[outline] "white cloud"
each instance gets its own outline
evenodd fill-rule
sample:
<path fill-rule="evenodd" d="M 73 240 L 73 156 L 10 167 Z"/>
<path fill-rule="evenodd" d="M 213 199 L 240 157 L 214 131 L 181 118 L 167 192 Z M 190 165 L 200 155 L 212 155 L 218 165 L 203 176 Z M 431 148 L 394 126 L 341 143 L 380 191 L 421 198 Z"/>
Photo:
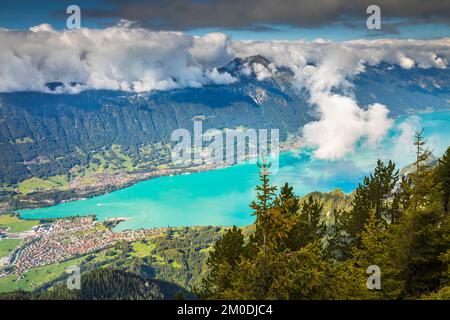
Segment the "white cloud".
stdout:
<path fill-rule="evenodd" d="M 30 31 L 35 32 L 55 32 L 54 28 L 49 24 L 43 23 L 45 24 L 43 24 L 36 26 L 30 28 Z"/>
<path fill-rule="evenodd" d="M 351 96 L 345 94 L 347 88 L 351 86 L 350 78 L 364 71 L 366 65 L 376 65 L 382 62 L 398 65 L 406 70 L 413 67 L 426 68 L 434 67 L 439 68 L 446 68 L 448 59 L 450 55 L 450 38 L 433 40 L 359 40 L 336 43 L 319 39 L 313 42 L 297 41 L 248 42 L 239 42 L 233 43 L 236 52 L 247 55 L 263 54 L 278 66 L 283 65 L 291 68 L 295 73 L 295 84 L 300 88 L 306 89 L 310 95 L 310 102 L 317 107 L 316 112 L 318 120 L 305 125 L 302 131 L 303 138 L 305 145 L 315 149 L 314 156 L 323 159 L 337 159 L 353 152 L 356 143 L 361 142 L 371 145 L 377 144 L 386 134 L 388 130 L 392 125 L 392 120 L 388 118 L 388 107 L 380 104 L 370 105 L 365 109 L 357 104 L 356 100 Z"/>
<path fill-rule="evenodd" d="M 407 57 L 403 54 L 399 53 L 398 56 L 399 64 L 402 68 L 406 69 L 410 69 L 410 68 L 414 67 L 415 63 L 413 60 Z"/>
<path fill-rule="evenodd" d="M 415 131 L 419 128 L 420 124 L 419 125 L 420 119 L 416 117 L 411 117 L 399 125 L 400 134 L 395 138 L 393 142 L 393 146 L 398 150 L 392 154 L 407 156 L 405 155 L 415 155 L 414 141 Z"/>
<path fill-rule="evenodd" d="M 314 93 L 314 101 L 318 106 L 319 120 L 311 122 L 305 125 L 303 129 L 303 138 L 307 146 L 315 148 L 314 156 L 321 159 L 338 159 L 344 157 L 346 154 L 354 151 L 355 144 L 362 138 L 366 138 L 368 143 L 375 144 L 383 137 L 392 124 L 392 120 L 387 118 L 388 109 L 383 105 L 377 104 L 372 105 L 366 110 L 360 108 L 352 98 L 327 92 Z"/>
<path fill-rule="evenodd" d="M 237 79 L 233 77 L 228 73 L 224 72 L 224 73 L 219 72 L 217 68 L 213 68 L 213 69 L 206 71 L 206 76 L 214 82 L 214 83 L 219 84 L 229 84 L 233 83 L 237 81 Z"/>
<path fill-rule="evenodd" d="M 212 71 L 207 72 L 209 64 L 219 61 L 227 61 L 230 57 L 225 53 L 227 36 L 207 35 L 202 38 L 195 38 L 178 32 L 154 32 L 144 29 L 129 28 L 123 25 L 102 30 L 90 29 L 55 31 L 50 25 L 41 25 L 24 32 L 20 31 L 0 30 L 0 92 L 24 90 L 47 91 L 46 84 L 50 82 L 75 82 L 84 84 L 86 89 L 103 89 L 139 91 L 162 90 L 184 87 L 198 87 L 218 80 L 219 83 L 230 82 L 229 76 Z"/>
<path fill-rule="evenodd" d="M 319 120 L 307 124 L 303 129 L 304 142 L 315 149 L 315 156 L 324 159 L 337 159 L 352 151 L 359 140 L 374 144 L 384 137 L 392 122 L 388 117 L 388 107 L 376 103 L 363 109 L 352 97 L 344 94 L 351 85 L 350 78 L 364 71 L 366 65 L 376 65 L 383 62 L 394 64 L 406 69 L 414 67 L 425 68 L 446 68 L 450 57 L 450 38 L 430 40 L 397 40 L 391 39 L 336 42 L 319 39 L 312 42 L 302 41 L 234 41 L 223 33 L 210 33 L 201 37 L 188 35 L 178 32 L 154 32 L 149 30 L 129 27 L 133 24 L 124 20 L 117 26 L 101 30 L 89 29 L 55 31 L 48 23 L 33 27 L 28 31 L 15 31 L 0 29 L 0 92 L 25 90 L 48 91 L 46 84 L 50 82 L 79 83 L 69 88 L 59 88 L 56 92 L 79 92 L 86 89 L 108 89 L 140 92 L 188 87 L 200 87 L 211 83 L 228 84 L 237 81 L 230 74 L 219 72 L 219 68 L 235 57 L 262 55 L 273 62 L 268 68 L 255 63 L 248 72 L 255 74 L 258 80 L 270 78 L 277 67 L 286 66 L 292 69 L 295 75 L 293 80 L 296 87 L 307 90 L 310 94 L 310 102 L 314 107 Z"/>
<path fill-rule="evenodd" d="M 190 53 L 195 61 L 206 68 L 219 67 L 225 64 L 233 58 L 234 58 L 234 54 L 231 47 L 231 38 L 225 34 L 221 33 L 210 33 L 201 37 L 195 36 L 193 39 L 193 46 L 189 50 Z"/>
<path fill-rule="evenodd" d="M 253 71 L 256 76 L 257 80 L 262 81 L 272 76 L 272 72 L 269 70 L 263 65 L 259 63 L 253 63 L 251 67 Z"/>
<path fill-rule="evenodd" d="M 397 64 L 405 68 L 418 67 L 431 67 L 446 68 L 450 54 L 450 39 L 426 40 L 361 40 L 336 43 L 330 41 L 318 40 L 312 42 L 300 41 L 234 41 L 224 33 L 212 33 L 199 37 L 176 32 L 154 32 L 150 30 L 130 27 L 133 22 L 123 21 L 117 26 L 101 30 L 89 29 L 55 31 L 51 25 L 43 24 L 32 28 L 28 31 L 16 31 L 0 29 L 0 91 L 34 90 L 47 91 L 46 83 L 59 81 L 83 83 L 85 87 L 67 88 L 76 92 L 83 89 L 103 89 L 141 91 L 170 89 L 189 86 L 197 87 L 210 83 L 232 83 L 231 75 L 223 74 L 219 75 L 214 69 L 222 66 L 236 56 L 243 57 L 260 54 L 268 58 L 277 66 L 287 66 L 296 72 L 298 85 L 307 85 L 303 72 L 319 72 L 309 80 L 309 85 L 330 87 L 343 86 L 347 77 L 363 70 L 363 64 L 377 64 L 383 61 Z M 263 67 L 253 71 L 261 81 L 270 77 L 272 70 Z M 307 70 L 308 63 L 316 66 L 316 70 Z"/>
<path fill-rule="evenodd" d="M 321 159 L 338 159 L 354 151 L 355 144 L 363 138 L 368 143 L 373 145 L 383 138 L 393 123 L 388 117 L 388 108 L 380 104 L 369 105 L 367 111 L 359 106 L 354 98 L 341 94 L 333 93 L 333 89 L 344 89 L 352 84 L 347 81 L 348 77 L 364 71 L 364 65 L 355 52 L 345 47 L 327 44 L 327 48 L 315 65 L 307 65 L 302 68 L 297 68 L 295 77 L 298 86 L 307 88 L 310 94 L 310 102 L 317 107 L 318 120 L 305 125 L 302 131 L 303 138 L 306 145 L 315 148 L 314 156 Z"/>

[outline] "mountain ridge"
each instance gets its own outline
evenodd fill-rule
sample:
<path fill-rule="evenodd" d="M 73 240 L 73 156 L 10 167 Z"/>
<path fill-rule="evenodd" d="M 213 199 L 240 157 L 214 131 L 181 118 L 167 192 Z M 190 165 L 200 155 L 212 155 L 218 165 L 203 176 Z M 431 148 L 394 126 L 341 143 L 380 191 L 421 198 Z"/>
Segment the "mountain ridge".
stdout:
<path fill-rule="evenodd" d="M 169 164 L 170 138 L 172 131 L 179 128 L 193 130 L 193 119 L 203 119 L 203 130 L 243 127 L 258 129 L 279 129 L 281 141 L 298 134 L 303 125 L 316 119 L 315 108 L 309 104 L 307 92 L 296 90 L 290 78 L 291 74 L 286 68 L 272 66 L 272 76 L 258 80 L 256 73 L 241 74 L 237 82 L 229 84 L 212 84 L 197 88 L 186 88 L 146 93 L 100 90 L 86 90 L 77 94 L 29 92 L 0 93 L 0 147 L 2 154 L 0 161 L 0 185 L 6 194 L 11 194 L 11 187 L 33 177 L 45 179 L 57 176 L 68 181 L 75 176 L 84 176 L 85 172 L 104 164 L 109 165 L 112 172 L 142 172 L 157 170 L 158 166 Z M 375 103 L 388 105 L 392 117 L 427 110 L 448 110 L 450 98 L 450 69 L 403 69 L 384 64 L 379 66 L 367 66 L 365 71 L 348 80 L 353 84 L 350 93 L 362 107 Z M 238 73 L 247 65 L 260 65 L 267 69 L 273 63 L 261 56 L 252 56 L 245 58 L 236 58 L 223 67 Z"/>

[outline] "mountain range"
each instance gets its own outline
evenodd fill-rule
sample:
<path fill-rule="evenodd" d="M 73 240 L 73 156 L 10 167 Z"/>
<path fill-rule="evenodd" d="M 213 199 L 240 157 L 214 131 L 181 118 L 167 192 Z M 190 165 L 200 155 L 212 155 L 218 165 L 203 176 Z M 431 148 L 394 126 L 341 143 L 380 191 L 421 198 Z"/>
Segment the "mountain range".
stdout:
<path fill-rule="evenodd" d="M 89 90 L 74 94 L 52 92 L 60 87 L 75 84 L 48 83 L 49 92 L 18 92 L 0 93 L 0 147 L 2 154 L 0 161 L 0 185 L 6 186 L 15 185 L 32 177 L 46 178 L 74 172 L 74 168 L 86 168 L 93 162 L 99 162 L 95 155 L 106 147 L 117 146 L 120 158 L 129 160 L 131 164 L 128 169 L 148 171 L 169 161 L 168 154 L 171 132 L 178 128 L 192 129 L 194 119 L 203 120 L 203 130 L 243 127 L 258 129 L 280 128 L 280 139 L 284 142 L 289 136 L 297 135 L 304 124 L 317 118 L 314 107 L 310 104 L 307 90 L 296 88 L 293 81 L 294 71 L 284 67 L 273 68 L 273 64 L 261 55 L 234 59 L 217 71 L 227 72 L 237 80 L 233 83 L 220 85 L 214 84 L 198 87 L 141 93 L 101 90 Z M 382 63 L 377 66 L 366 66 L 365 71 L 349 79 L 351 86 L 345 94 L 352 95 L 362 107 L 377 102 L 388 106 L 391 116 L 428 110 L 448 109 L 450 98 L 450 69 L 425 69 L 415 68 L 407 69 Z M 261 67 L 273 71 L 270 76 L 262 76 L 256 70 Z"/>

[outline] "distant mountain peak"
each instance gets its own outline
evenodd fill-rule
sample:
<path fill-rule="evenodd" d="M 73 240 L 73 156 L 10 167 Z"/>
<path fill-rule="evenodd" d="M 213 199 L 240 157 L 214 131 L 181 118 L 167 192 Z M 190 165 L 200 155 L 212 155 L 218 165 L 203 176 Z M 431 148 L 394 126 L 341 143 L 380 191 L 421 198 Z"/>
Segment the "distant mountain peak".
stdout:
<path fill-rule="evenodd" d="M 243 59 L 244 63 L 253 64 L 260 64 L 267 68 L 272 62 L 263 56 L 259 55 L 253 55 L 255 56 L 250 56 Z"/>
<path fill-rule="evenodd" d="M 277 71 L 275 65 L 271 61 L 264 57 L 260 55 L 255 55 L 242 58 L 238 57 L 232 60 L 225 66 L 218 70 L 222 72 L 227 72 L 236 77 L 246 76 L 248 77 L 252 76 L 258 78 L 260 80 L 269 76 Z"/>
<path fill-rule="evenodd" d="M 68 83 L 64 83 L 59 81 L 54 81 L 56 82 L 47 82 L 46 85 L 47 89 L 52 92 L 54 92 L 58 90 L 62 90 L 70 88 L 73 88 L 77 86 L 83 86 L 84 84 L 79 82 L 75 82 L 73 81 Z"/>
<path fill-rule="evenodd" d="M 224 68 L 233 69 L 240 68 L 238 67 L 242 66 L 250 64 L 260 64 L 264 66 L 264 67 L 268 67 L 271 63 L 271 61 L 264 57 L 260 55 L 253 55 L 255 56 L 241 57 L 237 57 L 230 61 Z"/>

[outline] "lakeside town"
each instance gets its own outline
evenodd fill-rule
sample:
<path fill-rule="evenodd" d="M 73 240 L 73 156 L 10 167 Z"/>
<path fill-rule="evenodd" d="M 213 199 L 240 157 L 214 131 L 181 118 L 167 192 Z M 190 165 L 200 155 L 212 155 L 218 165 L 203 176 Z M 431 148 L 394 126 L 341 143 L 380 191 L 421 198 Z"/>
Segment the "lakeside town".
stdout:
<path fill-rule="evenodd" d="M 76 178 L 68 183 L 67 190 L 72 191 L 72 196 L 68 198 L 64 198 L 60 200 L 53 199 L 51 196 L 53 190 L 49 189 L 34 193 L 28 196 L 22 197 L 15 202 L 5 201 L 0 202 L 0 214 L 3 213 L 13 212 L 19 208 L 28 208 L 26 209 L 52 206 L 57 204 L 71 201 L 75 201 L 100 195 L 128 187 L 139 182 L 160 177 L 203 172 L 224 168 L 230 166 L 225 164 L 221 165 L 211 164 L 202 164 L 188 167 L 160 169 L 154 171 L 134 173 L 123 172 L 110 174 L 106 173 L 96 173 L 91 176 L 91 180 L 89 184 L 84 183 L 81 178 Z M 18 208 L 17 203 L 21 203 Z"/>
<path fill-rule="evenodd" d="M 97 196 L 128 187 L 137 183 L 147 180 L 167 176 L 204 172 L 228 167 L 236 164 L 220 163 L 214 163 L 190 164 L 176 163 L 173 167 L 161 168 L 150 171 L 130 172 L 122 171 L 111 173 L 102 172 L 100 173 L 93 173 L 90 177 L 89 183 L 85 183 L 82 177 L 76 177 L 68 182 L 66 191 L 71 191 L 69 196 L 65 197 L 63 192 L 57 192 L 58 196 L 56 200 L 52 195 L 54 190 L 50 189 L 44 189 L 26 196 L 21 196 L 15 201 L 0 201 L 0 214 L 3 213 L 13 212 L 19 209 L 28 209 L 52 206 L 61 203 L 80 200 Z M 301 147 L 301 141 L 298 136 L 292 136 L 286 141 L 280 144 L 279 149 L 279 153 L 295 150 Z M 18 193 L 20 191 L 14 190 Z"/>
<path fill-rule="evenodd" d="M 129 242 L 138 241 L 150 236 L 160 234 L 166 232 L 166 228 L 152 229 L 128 230 L 117 232 L 114 231 L 103 222 L 97 221 L 94 216 L 88 216 L 84 217 L 73 217 L 61 219 L 57 219 L 49 223 L 38 224 L 30 230 L 19 232 L 12 232 L 7 228 L 0 229 L 0 237 L 3 239 L 21 239 L 21 244 L 12 251 L 10 255 L 2 258 L 2 264 L 0 264 L 0 279 L 14 273 L 19 279 L 23 273 L 32 268 L 47 265 L 64 261 L 74 257 L 90 253 L 113 246 L 120 241 L 125 241 Z M 124 218 L 108 219 L 106 222 L 114 225 L 126 219 Z"/>
<path fill-rule="evenodd" d="M 0 226 L 0 238 L 7 239 L 20 239 L 21 243 L 8 257 L 0 257 L 0 279 L 14 273 L 18 278 L 29 269 L 64 261 L 77 256 L 94 252 L 112 246 L 121 240 L 131 242 L 140 240 L 152 235 L 164 232 L 168 228 L 131 230 L 116 232 L 105 226 L 104 222 L 97 221 L 92 215 L 85 217 L 71 217 L 55 220 L 51 222 L 37 225 L 30 230 L 19 232 L 13 232 Z M 92 182 L 87 185 L 78 177 L 69 182 L 68 189 L 75 191 L 76 197 L 59 201 L 48 199 L 37 201 L 31 199 L 27 204 L 27 208 L 50 206 L 62 202 L 74 201 L 98 195 L 135 184 L 141 181 L 161 177 L 202 172 L 229 167 L 231 164 L 204 163 L 187 166 L 180 165 L 148 172 L 133 173 L 129 172 L 123 172 L 111 174 L 103 173 L 96 173 L 91 176 Z M 298 148 L 298 138 L 280 145 L 280 151 L 284 152 Z M 11 207 L 6 202 L 0 202 L 0 213 L 11 212 Z M 112 224 L 120 223 L 125 218 L 114 218 Z"/>

